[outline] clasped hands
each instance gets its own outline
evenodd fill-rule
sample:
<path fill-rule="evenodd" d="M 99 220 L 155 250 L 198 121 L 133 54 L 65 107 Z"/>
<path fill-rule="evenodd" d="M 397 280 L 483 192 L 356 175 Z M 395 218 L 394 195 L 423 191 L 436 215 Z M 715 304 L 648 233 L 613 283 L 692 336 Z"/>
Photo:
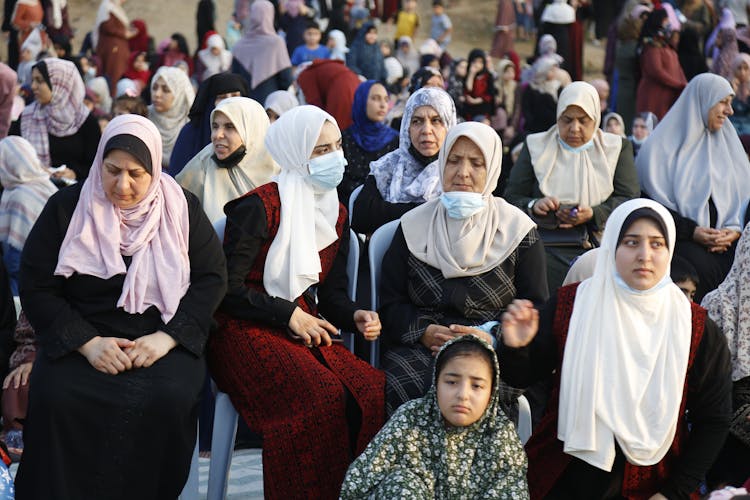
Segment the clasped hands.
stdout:
<path fill-rule="evenodd" d="M 151 334 L 140 337 L 135 340 L 130 340 L 121 338 L 96 336 L 77 349 L 82 354 L 96 370 L 110 374 L 115 375 L 134 368 L 148 368 L 165 355 L 178 344 L 173 337 L 162 331 L 157 331 Z"/>
<path fill-rule="evenodd" d="M 722 229 L 717 229 L 697 226 L 693 233 L 693 240 L 698 243 L 707 248 L 710 253 L 723 253 L 727 251 L 736 240 L 740 237 L 741 233 L 735 230 L 726 228 Z"/>
<path fill-rule="evenodd" d="M 288 324 L 291 337 L 310 347 L 317 346 L 329 346 L 333 343 L 331 337 L 338 334 L 338 329 L 325 319 L 314 316 L 296 307 L 291 316 Z M 359 309 L 354 312 L 353 318 L 357 329 L 368 341 L 377 339 L 381 331 L 381 324 L 377 312 Z"/>

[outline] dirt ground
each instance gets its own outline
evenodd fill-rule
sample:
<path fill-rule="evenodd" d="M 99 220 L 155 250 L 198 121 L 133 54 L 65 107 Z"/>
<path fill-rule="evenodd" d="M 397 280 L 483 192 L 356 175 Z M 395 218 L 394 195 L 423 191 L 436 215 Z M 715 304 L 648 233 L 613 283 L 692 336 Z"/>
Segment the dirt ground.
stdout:
<path fill-rule="evenodd" d="M 191 51 L 196 47 L 196 15 L 197 1 L 189 0 L 127 0 L 123 6 L 131 19 L 141 18 L 146 21 L 150 33 L 157 43 L 177 31 L 183 33 L 188 40 Z M 490 49 L 497 2 L 490 0 L 450 0 L 446 12 L 450 16 L 454 26 L 453 39 L 449 48 L 452 55 L 466 56 L 470 50 L 476 47 Z M 72 47 L 77 51 L 87 31 L 92 28 L 100 0 L 68 0 L 70 20 L 77 32 Z M 596 47 L 590 43 L 586 43 L 584 53 L 586 78 L 600 77 L 604 56 L 603 47 Z M 421 25 L 416 37 L 418 46 L 429 33 L 432 0 L 418 0 L 418 9 Z M 227 22 L 233 10 L 234 0 L 215 0 L 217 8 L 216 28 L 219 33 L 224 34 Z M 516 49 L 523 59 L 532 53 L 533 47 L 532 42 L 516 42 Z M 380 36 L 385 39 L 391 39 L 395 28 L 391 25 L 386 24 L 380 27 Z M 7 53 L 4 39 L 0 51 L 4 60 Z"/>

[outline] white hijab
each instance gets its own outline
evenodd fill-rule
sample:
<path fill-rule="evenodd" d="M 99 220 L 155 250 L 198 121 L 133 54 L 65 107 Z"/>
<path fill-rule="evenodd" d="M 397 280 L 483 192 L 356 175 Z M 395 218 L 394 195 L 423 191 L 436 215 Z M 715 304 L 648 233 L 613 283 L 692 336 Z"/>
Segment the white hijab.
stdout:
<path fill-rule="evenodd" d="M 474 276 L 490 271 L 507 259 L 535 224 L 527 215 L 501 198 L 494 197 L 492 193 L 500 176 L 503 150 L 500 138 L 491 127 L 477 122 L 466 122 L 455 126 L 449 131 L 438 158 L 441 185 L 447 158 L 457 140 L 464 136 L 479 147 L 483 154 L 487 171 L 486 183 L 482 192 L 486 208 L 466 219 L 449 218 L 440 199 L 431 200 L 404 214 L 401 219 L 401 224 L 409 251 L 419 260 L 441 270 L 446 279 L 459 277 Z"/>
<path fill-rule="evenodd" d="M 622 138 L 616 135 L 604 132 L 599 127 L 601 116 L 599 96 L 595 88 L 586 82 L 577 81 L 566 86 L 560 94 L 557 106 L 557 120 L 569 106 L 574 105 L 583 109 L 589 117 L 595 121 L 595 132 L 586 149 L 576 152 L 570 151 L 560 144 L 562 140 L 556 123 L 548 131 L 529 135 L 526 141 L 534 170 L 541 192 L 546 196 L 555 196 L 560 202 L 581 204 L 591 207 L 597 206 L 606 200 L 614 190 L 613 179 L 622 146 Z"/>
<path fill-rule="evenodd" d="M 264 109 L 255 100 L 245 97 L 231 97 L 221 101 L 211 114 L 211 123 L 217 111 L 223 113 L 231 122 L 239 134 L 246 149 L 246 154 L 234 167 L 219 167 L 212 158 L 214 154 L 214 147 L 211 142 L 195 156 L 176 177 L 179 184 L 198 196 L 205 212 L 212 223 L 224 216 L 223 209 L 225 204 L 270 181 L 280 170 L 265 148 L 263 142 L 270 124 Z"/>
<path fill-rule="evenodd" d="M 120 20 L 126 29 L 130 26 L 130 22 L 126 13 L 121 5 L 123 0 L 102 0 L 98 10 L 93 30 L 91 32 L 92 44 L 95 49 L 97 48 L 99 37 L 99 27 L 108 20 L 111 15 Z M 60 18 L 60 22 L 62 22 L 62 18 Z"/>
<path fill-rule="evenodd" d="M 151 80 L 155 83 L 161 77 L 174 95 L 174 99 L 170 109 L 162 113 L 156 111 L 152 103 L 148 108 L 148 118 L 155 124 L 161 135 L 163 146 L 163 165 L 167 167 L 178 136 L 182 128 L 188 121 L 188 113 L 195 97 L 195 92 L 188 76 L 184 71 L 176 67 L 161 66 Z"/>
<path fill-rule="evenodd" d="M 205 69 L 202 75 L 202 79 L 204 80 L 216 74 L 231 70 L 233 56 L 231 52 L 226 49 L 224 41 L 220 35 L 214 34 L 207 39 L 207 47 L 198 52 L 198 56 Z M 213 54 L 212 48 L 218 48 L 220 52 L 218 56 Z"/>
<path fill-rule="evenodd" d="M 622 226 L 631 212 L 646 206 L 656 212 L 666 228 L 670 259 L 674 251 L 675 228 L 672 216 L 665 208 L 652 200 L 634 199 L 621 204 L 610 216 L 597 257 L 593 276 L 579 285 L 569 326 L 562 367 L 559 406 L 558 437 L 564 444 L 564 451 L 602 470 L 611 471 L 615 456 L 615 439 L 630 463 L 643 466 L 657 464 L 669 450 L 675 434 L 686 374 L 691 340 L 691 305 L 678 287 L 673 284 L 667 270 L 659 283 L 648 290 L 640 291 L 629 288 L 616 271 L 615 254 Z"/>
<path fill-rule="evenodd" d="M 339 212 L 339 203 L 336 188 L 322 191 L 309 181 L 308 163 L 325 121 L 331 122 L 338 128 L 335 118 L 316 106 L 306 105 L 293 108 L 285 113 L 269 127 L 264 144 L 273 158 L 282 168 L 277 180 L 281 204 L 280 224 L 276 235 L 269 249 L 264 266 L 264 288 L 269 295 L 295 301 L 307 288 L 319 282 L 319 274 L 322 270 L 318 252 L 338 239 L 336 228 Z"/>
<path fill-rule="evenodd" d="M 714 202 L 717 212 L 716 228 L 730 228 L 741 232 L 750 193 L 750 163 L 734 128 L 728 119 L 718 131 L 710 132 L 707 127 L 708 114 L 711 107 L 734 92 L 726 79 L 717 75 L 706 73 L 693 78 L 675 103 L 642 146 L 635 161 L 642 189 L 650 197 L 684 217 L 688 217 L 703 227 L 711 227 L 708 198 Z"/>
<path fill-rule="evenodd" d="M 544 8 L 541 18 L 541 23 L 566 24 L 570 24 L 575 22 L 576 18 L 576 12 L 574 8 L 566 3 L 566 0 L 555 0 Z"/>

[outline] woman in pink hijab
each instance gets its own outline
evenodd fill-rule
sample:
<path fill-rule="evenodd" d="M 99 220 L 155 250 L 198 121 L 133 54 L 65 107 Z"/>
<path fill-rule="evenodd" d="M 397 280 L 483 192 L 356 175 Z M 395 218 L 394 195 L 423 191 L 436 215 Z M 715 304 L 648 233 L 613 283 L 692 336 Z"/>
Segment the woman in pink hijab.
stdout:
<path fill-rule="evenodd" d="M 28 417 L 25 423 L 23 462 L 15 479 L 19 498 L 177 498 L 186 480 L 196 437 L 198 401 L 205 374 L 203 353 L 213 313 L 226 289 L 226 265 L 220 243 L 195 196 L 183 191 L 172 178 L 161 173 L 162 138 L 154 125 L 143 116 L 123 115 L 113 119 L 104 131 L 87 181 L 53 194 L 27 239 L 22 258 L 20 292 L 24 309 L 41 345 L 31 376 Z"/>

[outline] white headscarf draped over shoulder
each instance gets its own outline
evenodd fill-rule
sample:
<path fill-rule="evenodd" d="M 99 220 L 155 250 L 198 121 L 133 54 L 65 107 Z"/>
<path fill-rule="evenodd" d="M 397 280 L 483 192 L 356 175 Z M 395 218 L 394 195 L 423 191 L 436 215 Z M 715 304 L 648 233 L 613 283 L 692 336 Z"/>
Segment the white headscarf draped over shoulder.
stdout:
<path fill-rule="evenodd" d="M 613 178 L 622 147 L 622 137 L 599 130 L 601 116 L 599 96 L 595 88 L 586 82 L 577 81 L 566 86 L 560 94 L 557 106 L 557 120 L 569 106 L 579 106 L 595 123 L 595 131 L 591 140 L 577 151 L 571 151 L 563 147 L 557 124 L 553 125 L 548 131 L 529 135 L 526 140 L 533 167 L 541 192 L 546 196 L 555 196 L 560 202 L 581 204 L 591 207 L 597 206 L 606 200 L 614 192 Z"/>
<path fill-rule="evenodd" d="M 152 306 L 157 307 L 165 324 L 172 319 L 190 284 L 190 263 L 188 254 L 189 226 L 188 208 L 184 192 L 170 176 L 162 174 L 161 161 L 162 149 L 160 135 L 154 124 L 142 116 L 129 114 L 115 117 L 103 132 L 89 175 L 81 189 L 80 196 L 60 249 L 55 275 L 69 277 L 74 273 L 89 275 L 104 279 L 125 273 L 124 285 L 117 306 L 132 314 L 142 313 Z M 107 197 L 102 184 L 102 168 L 105 148 L 110 139 L 121 134 L 134 136 L 142 141 L 149 150 L 152 165 L 151 183 L 143 199 L 130 209 L 119 209 Z M 126 267 L 122 256 L 132 256 L 131 266 Z"/>
<path fill-rule="evenodd" d="M 494 197 L 492 193 L 500 176 L 503 150 L 500 138 L 491 127 L 477 122 L 466 122 L 455 126 L 449 131 L 444 145 L 439 154 L 439 168 L 441 184 L 447 159 L 456 141 L 462 137 L 469 139 L 482 151 L 487 171 L 486 183 L 482 192 L 486 207 L 476 214 L 464 219 L 450 218 L 439 198 L 427 202 L 406 213 L 401 219 L 401 225 L 410 252 L 419 260 L 441 270 L 445 278 L 474 276 L 490 271 L 506 260 L 535 225 L 527 215 L 501 198 Z"/>
<path fill-rule="evenodd" d="M 167 166 L 177 138 L 183 126 L 187 123 L 189 111 L 195 98 L 195 92 L 188 76 L 184 71 L 176 67 L 161 66 L 152 79 L 152 86 L 161 77 L 174 96 L 171 108 L 163 113 L 156 111 L 152 103 L 148 108 L 148 117 L 157 127 L 162 137 L 164 166 Z"/>
<path fill-rule="evenodd" d="M 559 406 L 558 437 L 564 444 L 564 451 L 602 470 L 611 471 L 615 456 L 615 439 L 630 463 L 644 466 L 658 463 L 669 450 L 675 434 L 687 368 L 692 328 L 690 302 L 671 280 L 668 268 L 658 284 L 647 290 L 632 290 L 617 273 L 615 259 L 619 235 L 628 216 L 637 209 L 649 208 L 662 220 L 671 260 L 675 243 L 675 228 L 672 216 L 663 206 L 651 200 L 634 199 L 621 204 L 610 215 L 597 256 L 593 276 L 580 284 L 577 290 L 563 357 Z"/>
<path fill-rule="evenodd" d="M 542 23 L 564 24 L 570 24 L 575 22 L 576 18 L 575 8 L 567 4 L 566 0 L 555 0 L 545 7 L 542 13 L 541 20 Z"/>
<path fill-rule="evenodd" d="M 642 146 L 636 160 L 636 166 L 643 191 L 650 197 L 672 210 L 695 221 L 701 227 L 711 227 L 708 198 L 714 202 L 717 212 L 716 228 L 730 228 L 741 232 L 750 193 L 750 163 L 731 121 L 726 120 L 718 131 L 712 132 L 708 129 L 708 111 L 721 100 L 734 93 L 728 81 L 717 75 L 706 73 L 693 78 L 675 103 Z"/>
<path fill-rule="evenodd" d="M 309 286 L 318 283 L 321 270 L 319 251 L 327 247 L 337 239 L 336 225 L 339 213 L 339 203 L 336 189 L 322 191 L 309 181 L 308 163 L 325 121 L 330 122 L 338 128 L 337 122 L 332 116 L 316 106 L 304 105 L 289 110 L 270 126 L 264 143 L 273 158 L 282 168 L 277 180 L 281 204 L 280 224 L 276 235 L 269 249 L 264 268 L 264 287 L 269 295 L 295 301 Z"/>
<path fill-rule="evenodd" d="M 235 165 L 227 167 L 217 165 L 213 158 L 215 152 L 213 143 L 209 143 L 189 162 L 176 178 L 180 185 L 197 195 L 209 219 L 212 223 L 224 216 L 223 208 L 226 203 L 243 195 L 257 187 L 267 183 L 279 172 L 279 168 L 273 160 L 263 144 L 270 122 L 262 106 L 252 99 L 244 97 L 231 97 L 221 101 L 211 114 L 211 123 L 216 113 L 223 113 L 234 126 L 238 133 L 246 150 L 244 157 Z"/>
<path fill-rule="evenodd" d="M 438 114 L 449 131 L 457 122 L 455 103 L 449 94 L 441 89 L 433 87 L 424 87 L 412 94 L 407 101 L 400 128 L 399 148 L 370 163 L 371 173 L 375 178 L 379 192 L 385 201 L 393 203 L 423 202 L 436 198 L 441 194 L 440 175 L 437 160 L 424 166 L 413 157 L 409 150 L 411 143 L 409 132 L 409 127 L 412 116 L 416 109 L 423 106 L 432 107 Z"/>

